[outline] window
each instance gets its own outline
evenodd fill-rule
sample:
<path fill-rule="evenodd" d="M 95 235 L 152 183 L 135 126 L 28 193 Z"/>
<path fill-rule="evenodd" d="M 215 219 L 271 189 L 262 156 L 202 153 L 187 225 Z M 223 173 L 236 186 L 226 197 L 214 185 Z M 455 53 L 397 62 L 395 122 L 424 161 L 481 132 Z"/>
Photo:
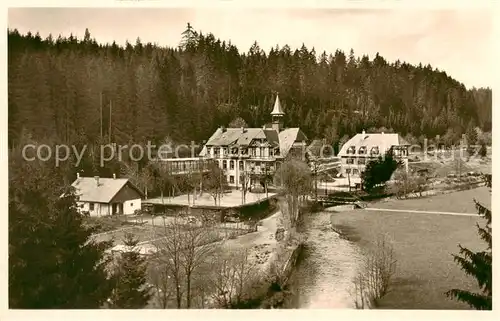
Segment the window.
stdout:
<path fill-rule="evenodd" d="M 358 151 L 358 154 L 366 154 L 367 149 L 366 146 L 361 146 Z"/>
<path fill-rule="evenodd" d="M 90 211 L 94 211 L 94 208 L 95 204 L 94 203 L 90 203 L 89 205 L 89 209 Z"/>
<path fill-rule="evenodd" d="M 223 168 L 224 170 L 227 169 L 227 161 L 225 160 L 223 160 Z"/>
<path fill-rule="evenodd" d="M 351 173 L 351 169 L 349 168 L 345 170 L 346 174 L 350 174 Z"/>
<path fill-rule="evenodd" d="M 354 154 L 355 152 L 355 146 L 351 146 L 346 150 L 346 154 Z"/>
<path fill-rule="evenodd" d="M 230 169 L 233 170 L 234 170 L 235 164 L 234 165 L 234 160 L 231 160 L 230 163 Z"/>
<path fill-rule="evenodd" d="M 378 155 L 379 153 L 379 147 L 377 146 L 375 146 L 371 148 L 370 154 L 373 155 Z"/>
<path fill-rule="evenodd" d="M 207 147 L 207 154 L 210 155 L 211 155 L 212 152 L 212 148 L 211 147 Z"/>
<path fill-rule="evenodd" d="M 346 164 L 354 164 L 354 158 L 347 158 L 346 160 Z"/>
<path fill-rule="evenodd" d="M 234 184 L 234 177 L 232 174 L 229 179 L 229 182 L 232 184 Z"/>
<path fill-rule="evenodd" d="M 131 201 L 130 206 L 133 207 L 133 202 L 132 203 Z"/>
<path fill-rule="evenodd" d="M 364 165 L 365 163 L 366 165 L 366 159 L 364 158 L 359 158 L 358 160 L 358 164 Z"/>
<path fill-rule="evenodd" d="M 239 161 L 239 170 L 244 170 L 244 165 L 243 161 Z"/>
<path fill-rule="evenodd" d="M 269 155 L 270 157 L 274 156 L 273 153 L 273 149 L 270 148 L 269 151 Z"/>
<path fill-rule="evenodd" d="M 352 173 L 355 175 L 359 174 L 358 173 L 358 169 L 353 169 Z"/>

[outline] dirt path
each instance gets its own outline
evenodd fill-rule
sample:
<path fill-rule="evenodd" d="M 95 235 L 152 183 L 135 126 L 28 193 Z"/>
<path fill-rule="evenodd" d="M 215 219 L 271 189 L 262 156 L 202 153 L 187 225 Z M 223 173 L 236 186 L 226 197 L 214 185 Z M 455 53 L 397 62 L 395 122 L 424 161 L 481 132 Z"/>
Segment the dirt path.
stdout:
<path fill-rule="evenodd" d="M 465 216 L 478 216 L 478 214 L 476 213 L 464 213 L 450 212 L 430 211 L 409 210 L 403 209 L 397 209 L 377 208 L 364 208 L 364 210 L 370 211 L 381 212 L 385 212 L 383 213 L 389 212 L 410 213 L 432 214 L 441 215 L 446 215 Z"/>

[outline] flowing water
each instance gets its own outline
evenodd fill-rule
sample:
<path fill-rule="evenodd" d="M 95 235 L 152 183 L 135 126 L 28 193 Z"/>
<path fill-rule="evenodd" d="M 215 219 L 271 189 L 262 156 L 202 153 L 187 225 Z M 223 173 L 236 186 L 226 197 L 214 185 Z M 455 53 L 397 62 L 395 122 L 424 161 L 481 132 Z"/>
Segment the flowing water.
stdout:
<path fill-rule="evenodd" d="M 353 280 L 357 272 L 362 255 L 355 244 L 339 236 L 332 228 L 330 221 L 331 212 L 310 213 L 304 222 L 304 229 L 307 236 L 305 247 L 290 278 L 288 289 L 290 291 L 285 304 L 287 308 L 325 309 L 346 308 L 355 308 L 352 292 Z"/>

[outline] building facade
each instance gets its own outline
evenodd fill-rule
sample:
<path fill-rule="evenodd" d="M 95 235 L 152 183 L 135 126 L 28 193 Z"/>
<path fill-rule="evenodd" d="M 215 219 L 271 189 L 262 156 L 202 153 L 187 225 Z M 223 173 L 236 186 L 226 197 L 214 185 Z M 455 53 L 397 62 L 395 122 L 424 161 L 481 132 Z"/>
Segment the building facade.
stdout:
<path fill-rule="evenodd" d="M 365 169 L 368 162 L 386 154 L 388 151 L 392 151 L 395 158 L 403 162 L 408 171 L 408 149 L 410 145 L 398 134 L 390 133 L 370 133 L 368 134 L 364 132 L 357 134 L 346 142 L 342 147 L 338 155 L 341 161 L 341 174 L 345 177 L 349 176 L 355 178 L 359 178 L 361 174 Z"/>
<path fill-rule="evenodd" d="M 201 157 L 215 160 L 226 176 L 229 186 L 238 188 L 246 184 L 255 185 L 258 177 L 271 177 L 288 154 L 301 152 L 307 147 L 307 138 L 300 128 L 283 128 L 283 113 L 278 94 L 271 114 L 272 118 L 272 125 L 259 128 L 229 128 L 219 127 L 207 142 L 200 153 Z"/>

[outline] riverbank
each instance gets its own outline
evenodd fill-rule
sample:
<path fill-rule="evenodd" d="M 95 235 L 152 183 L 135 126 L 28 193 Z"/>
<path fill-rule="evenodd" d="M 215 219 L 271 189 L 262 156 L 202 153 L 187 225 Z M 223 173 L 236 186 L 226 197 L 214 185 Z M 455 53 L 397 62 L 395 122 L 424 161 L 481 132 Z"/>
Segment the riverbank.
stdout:
<path fill-rule="evenodd" d="M 476 291 L 476 281 L 465 274 L 454 261 L 451 254 L 458 253 L 458 243 L 474 250 L 483 247 L 476 230 L 475 223 L 484 224 L 483 220 L 478 216 L 440 215 L 436 213 L 445 211 L 451 212 L 475 213 L 473 198 L 490 207 L 491 199 L 488 188 L 482 187 L 475 189 L 417 199 L 401 200 L 390 200 L 376 203 L 377 211 L 356 210 L 331 214 L 331 224 L 342 233 L 343 237 L 355 243 L 363 250 L 369 250 L 380 235 L 388 235 L 391 239 L 397 261 L 397 267 L 390 292 L 378 302 L 378 308 L 389 309 L 470 309 L 467 305 L 447 298 L 443 293 L 455 287 Z M 429 211 L 429 213 L 415 212 L 413 210 Z M 383 207 L 390 209 L 399 211 L 384 211 Z"/>

